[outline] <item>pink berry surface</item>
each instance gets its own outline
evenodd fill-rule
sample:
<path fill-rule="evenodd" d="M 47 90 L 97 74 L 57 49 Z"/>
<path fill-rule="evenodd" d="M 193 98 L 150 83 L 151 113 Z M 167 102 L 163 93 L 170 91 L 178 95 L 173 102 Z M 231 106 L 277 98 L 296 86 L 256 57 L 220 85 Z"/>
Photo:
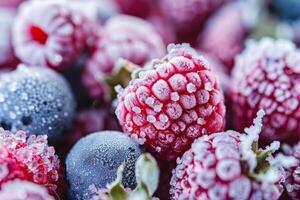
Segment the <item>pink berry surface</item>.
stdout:
<path fill-rule="evenodd" d="M 118 97 L 119 103 L 116 112 L 118 118 L 125 132 L 128 132 L 131 137 L 144 144 L 149 150 L 169 159 L 174 159 L 179 155 L 189 148 L 194 139 L 203 135 L 221 131 L 224 127 L 224 121 L 225 109 L 223 101 L 223 94 L 217 81 L 215 75 L 211 70 L 207 61 L 187 45 L 169 45 L 169 52 L 165 58 L 159 61 L 153 63 L 153 69 L 149 69 L 141 70 L 137 79 L 133 79 L 125 89 L 120 91 Z"/>
<path fill-rule="evenodd" d="M 241 130 L 250 124 L 253 117 L 259 109 L 264 109 L 266 113 L 264 120 L 265 124 L 262 135 L 263 140 L 267 141 L 271 141 L 275 139 L 282 140 L 291 140 L 300 138 L 300 128 L 298 123 L 299 119 L 299 101 L 300 97 L 299 82 L 299 62 L 300 54 L 293 43 L 283 40 L 266 39 L 256 42 L 250 42 L 246 48 L 237 58 L 235 66 L 233 70 L 232 87 L 232 97 L 234 113 L 234 124 L 237 130 Z"/>

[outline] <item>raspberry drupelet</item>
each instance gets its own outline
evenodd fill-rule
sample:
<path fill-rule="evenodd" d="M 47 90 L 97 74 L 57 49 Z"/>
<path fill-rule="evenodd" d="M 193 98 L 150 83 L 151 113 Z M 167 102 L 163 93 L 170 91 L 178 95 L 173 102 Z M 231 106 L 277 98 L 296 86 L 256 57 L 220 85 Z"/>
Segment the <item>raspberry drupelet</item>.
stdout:
<path fill-rule="evenodd" d="M 196 200 L 206 200 L 210 199 L 227 200 L 232 200 L 236 199 L 243 200 L 278 200 L 283 190 L 282 182 L 284 181 L 283 165 L 289 166 L 295 161 L 291 158 L 282 159 L 282 155 L 274 158 L 272 155 L 280 146 L 279 142 L 275 141 L 264 149 L 258 148 L 258 140 L 262 125 L 262 121 L 263 111 L 259 111 L 257 117 L 254 121 L 254 125 L 245 129 L 245 135 L 234 131 L 221 132 L 199 138 L 192 144 L 192 148 L 186 152 L 182 157 L 177 159 L 177 167 L 173 172 L 173 176 L 171 180 L 171 188 L 170 192 L 172 200 L 179 200 L 183 199 Z"/>
<path fill-rule="evenodd" d="M 184 43 L 183 45 L 169 45 L 168 50 L 169 52 L 164 59 L 153 62 L 149 68 L 136 73 L 137 77 L 132 79 L 128 86 L 124 90 L 120 89 L 118 97 L 119 102 L 116 110 L 116 114 L 124 131 L 139 142 L 144 143 L 146 148 L 160 157 L 164 159 L 173 160 L 187 150 L 195 139 L 203 135 L 217 132 L 222 130 L 224 126 L 224 121 L 225 109 L 223 101 L 223 95 L 215 75 L 211 70 L 208 62 L 193 49 Z"/>
<path fill-rule="evenodd" d="M 117 73 L 118 69 L 115 66 L 119 59 L 126 59 L 137 65 L 142 65 L 155 58 L 161 58 L 165 52 L 165 47 L 161 38 L 152 26 L 151 24 L 144 20 L 134 17 L 123 15 L 118 15 L 108 20 L 99 34 L 97 43 L 94 51 L 88 61 L 82 76 L 83 82 L 87 88 L 91 96 L 97 99 L 101 99 L 110 92 L 106 80 L 108 76 L 112 76 Z"/>
<path fill-rule="evenodd" d="M 15 179 L 15 180 L 5 183 L 0 191 L 0 199 L 5 200 L 55 200 L 54 197 L 50 196 L 47 190 L 47 189 L 40 185 L 35 184 L 31 182 Z"/>
<path fill-rule="evenodd" d="M 24 63 L 37 66 L 46 66 L 58 70 L 62 70 L 68 67 L 70 63 L 74 61 L 79 55 L 87 43 L 87 30 L 90 30 L 89 23 L 87 23 L 87 19 L 77 10 L 72 9 L 67 1 L 48 0 L 44 1 L 28 1 L 21 6 L 13 28 L 13 43 L 17 57 Z"/>
<path fill-rule="evenodd" d="M 46 186 L 50 191 L 55 191 L 57 187 L 56 185 L 59 178 L 59 170 L 60 166 L 58 157 L 55 155 L 55 151 L 53 147 L 47 145 L 47 136 L 38 136 L 30 135 L 26 140 L 26 133 L 22 131 L 17 132 L 16 134 L 0 129 L 0 173 L 0 184 L 1 188 L 6 182 L 17 178 L 23 180 L 31 181 L 37 184 Z"/>
<path fill-rule="evenodd" d="M 236 129 L 240 131 L 251 124 L 251 121 L 259 109 L 264 109 L 266 113 L 265 122 L 262 133 L 262 142 L 267 142 L 275 140 L 280 140 L 297 141 L 300 137 L 300 126 L 298 122 L 300 119 L 299 109 L 300 91 L 299 83 L 300 73 L 300 53 L 296 48 L 293 43 L 283 40 L 274 40 L 269 38 L 265 38 L 257 42 L 249 42 L 245 50 L 237 57 L 235 66 L 233 70 L 233 81 L 231 87 L 232 104 L 234 111 L 234 122 Z"/>

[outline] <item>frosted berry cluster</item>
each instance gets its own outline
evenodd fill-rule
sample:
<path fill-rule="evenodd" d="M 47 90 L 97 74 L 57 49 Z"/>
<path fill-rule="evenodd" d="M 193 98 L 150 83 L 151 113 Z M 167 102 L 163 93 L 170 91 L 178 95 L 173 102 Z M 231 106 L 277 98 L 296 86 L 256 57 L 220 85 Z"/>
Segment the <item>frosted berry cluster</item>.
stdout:
<path fill-rule="evenodd" d="M 0 131 L 0 172 L 0 186 L 6 183 L 6 182 L 17 178 L 23 180 L 27 180 L 45 186 L 52 191 L 56 190 L 56 184 L 59 178 L 59 160 L 55 153 L 55 149 L 47 144 L 47 136 L 38 136 L 30 135 L 26 140 L 26 133 L 22 131 L 18 131 L 15 135 L 2 129 Z"/>
<path fill-rule="evenodd" d="M 115 65 L 119 59 L 126 59 L 137 65 L 142 65 L 155 58 L 160 58 L 164 55 L 165 51 L 164 43 L 158 34 L 151 25 L 151 24 L 141 19 L 124 15 L 119 15 L 108 20 L 99 34 L 96 47 L 84 70 L 82 78 L 91 96 L 98 98 L 102 98 L 105 93 L 109 90 L 106 82 L 106 78 L 111 75 L 114 75 L 118 69 Z"/>
<path fill-rule="evenodd" d="M 283 40 L 274 40 L 269 38 L 265 38 L 258 42 L 249 42 L 245 50 L 237 57 L 233 73 L 232 93 L 234 113 L 234 123 L 237 129 L 241 130 L 250 124 L 258 109 L 264 109 L 266 113 L 266 117 L 264 119 L 265 125 L 263 129 L 262 136 L 263 140 L 272 141 L 275 139 L 282 140 L 291 140 L 300 138 L 300 127 L 298 121 L 300 120 L 299 109 L 300 89 L 299 85 L 300 71 L 300 53 L 296 48 L 293 43 Z"/>
<path fill-rule="evenodd" d="M 70 5 L 64 1 L 57 1 L 47 0 L 45 1 L 28 1 L 21 6 L 14 24 L 13 35 L 13 43 L 17 57 L 23 62 L 30 65 L 41 66 L 47 66 L 57 70 L 65 69 L 72 62 L 77 58 L 86 44 L 88 24 L 86 18 L 79 11 L 72 9 Z"/>
<path fill-rule="evenodd" d="M 180 155 L 189 148 L 193 140 L 205 134 L 215 133 L 222 130 L 224 126 L 224 122 L 225 108 L 223 102 L 223 95 L 215 76 L 205 59 L 196 53 L 192 48 L 187 45 L 169 45 L 169 52 L 165 58 L 159 61 L 154 62 L 152 68 L 148 68 L 137 73 L 137 78 L 133 78 L 129 84 L 124 90 L 120 89 L 118 97 L 119 102 L 116 110 L 116 114 L 123 128 L 132 138 L 145 145 L 147 149 L 161 156 L 169 159 L 173 159 Z"/>
<path fill-rule="evenodd" d="M 30 182 L 17 179 L 8 182 L 3 185 L 2 184 L 2 188 L 0 192 L 0 199 L 5 200 L 55 200 L 55 198 L 49 195 L 47 189 L 42 186 L 35 184 L 31 182 Z"/>
<path fill-rule="evenodd" d="M 264 111 L 259 111 L 257 120 L 254 120 L 254 125 L 245 130 L 246 135 L 233 131 L 229 131 L 213 134 L 209 136 L 204 136 L 198 139 L 192 144 L 192 148 L 185 153 L 182 158 L 177 160 L 177 167 L 173 172 L 173 176 L 171 180 L 171 188 L 170 192 L 172 200 L 185 199 L 197 200 L 198 199 L 215 199 L 226 200 L 241 199 L 246 200 L 250 199 L 261 200 L 274 200 L 278 199 L 283 191 L 283 187 L 281 184 L 284 180 L 282 168 L 279 164 L 275 164 L 275 159 L 270 155 L 279 148 L 279 142 L 274 142 L 265 149 L 253 149 L 253 144 L 258 141 L 258 135 L 262 125 L 261 119 Z"/>

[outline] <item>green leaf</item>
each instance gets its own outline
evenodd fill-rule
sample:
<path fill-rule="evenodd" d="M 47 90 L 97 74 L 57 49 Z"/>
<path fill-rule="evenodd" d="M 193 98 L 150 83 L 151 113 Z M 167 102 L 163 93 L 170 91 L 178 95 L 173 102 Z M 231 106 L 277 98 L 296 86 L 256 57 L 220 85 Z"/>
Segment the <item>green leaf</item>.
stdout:
<path fill-rule="evenodd" d="M 108 196 L 108 200 L 127 200 L 128 196 L 128 195 L 123 186 L 122 185 L 122 179 L 124 168 L 124 163 L 121 165 L 120 165 L 117 171 L 117 177 L 115 181 L 110 185 L 108 186 L 109 192 Z"/>
<path fill-rule="evenodd" d="M 124 188 L 123 188 L 121 184 L 117 184 L 115 185 L 111 188 L 110 189 L 108 197 L 109 200 L 125 200 L 129 197 L 128 196 Z"/>
<path fill-rule="evenodd" d="M 138 187 L 146 189 L 149 196 L 152 196 L 156 190 L 158 186 L 159 178 L 159 169 L 156 160 L 148 153 L 141 155 L 138 159 L 136 163 L 136 179 L 138 186 Z"/>
<path fill-rule="evenodd" d="M 128 200 L 151 200 L 151 196 L 149 194 L 146 185 L 142 183 L 143 184 L 139 184 L 130 194 Z"/>

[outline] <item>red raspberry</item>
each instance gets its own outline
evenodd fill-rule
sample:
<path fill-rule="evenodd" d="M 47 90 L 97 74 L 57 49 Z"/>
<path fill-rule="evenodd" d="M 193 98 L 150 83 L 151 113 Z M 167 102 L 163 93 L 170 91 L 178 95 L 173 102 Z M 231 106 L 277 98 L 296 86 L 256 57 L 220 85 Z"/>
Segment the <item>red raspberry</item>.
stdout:
<path fill-rule="evenodd" d="M 48 193 L 47 189 L 41 186 L 27 181 L 23 181 L 18 179 L 15 179 L 15 180 L 8 182 L 3 185 L 1 190 L 0 193 L 0 199 L 5 200 L 54 200 L 54 198 L 48 194 Z"/>
<path fill-rule="evenodd" d="M 26 180 L 31 181 L 38 184 L 45 185 L 49 189 L 53 191 L 56 190 L 56 184 L 58 180 L 59 176 L 58 172 L 59 168 L 59 160 L 55 153 L 55 149 L 47 144 L 47 136 L 36 136 L 32 135 L 26 140 L 26 132 L 20 131 L 15 134 L 5 131 L 1 128 L 0 133 L 0 186 L 1 186 L 8 181 L 18 178 L 22 180 Z"/>
<path fill-rule="evenodd" d="M 299 141 L 296 145 L 291 148 L 292 147 L 286 146 L 285 145 L 286 148 L 284 149 L 286 154 L 292 156 L 296 159 L 296 165 L 292 167 L 286 169 L 286 178 L 285 187 L 290 198 L 294 200 L 299 199 L 300 199 L 300 143 Z"/>
<path fill-rule="evenodd" d="M 159 58 L 163 56 L 165 52 L 165 47 L 159 35 L 155 31 L 151 24 L 141 19 L 123 15 L 119 15 L 108 20 L 100 34 L 98 39 L 97 46 L 92 56 L 88 61 L 87 66 L 83 73 L 83 81 L 88 89 L 91 96 L 97 98 L 101 99 L 103 95 L 108 93 L 108 89 L 105 80 L 109 75 L 113 75 L 117 70 L 115 66 L 116 61 L 121 58 L 126 59 L 138 65 L 142 65 L 154 58 Z"/>
<path fill-rule="evenodd" d="M 243 49 L 245 40 L 251 26 L 255 23 L 255 19 L 256 13 L 255 6 L 248 2 L 248 3 L 237 1 L 239 2 L 231 2 L 222 7 L 207 23 L 204 28 L 203 32 L 199 35 L 198 42 L 198 48 L 205 52 L 210 54 L 220 60 L 226 67 L 226 71 L 230 72 L 234 64 L 234 59 L 237 54 Z M 246 16 L 245 13 L 250 13 Z"/>
<path fill-rule="evenodd" d="M 234 109 L 234 123 L 237 129 L 240 130 L 249 125 L 256 112 L 260 109 L 264 109 L 267 115 L 264 119 L 266 123 L 263 129 L 262 138 L 264 142 L 276 140 L 289 140 L 293 141 L 294 138 L 300 139 L 300 126 L 298 122 L 300 119 L 299 111 L 300 107 L 299 103 L 300 95 L 299 81 L 300 75 L 299 65 L 300 63 L 300 54 L 292 42 L 281 40 L 276 40 L 265 38 L 260 41 L 249 43 L 244 51 L 237 57 L 235 66 L 233 70 L 233 83 L 231 84 L 233 109 Z"/>
<path fill-rule="evenodd" d="M 224 123 L 225 108 L 223 102 L 223 95 L 216 78 L 215 74 L 211 72 L 209 65 L 203 57 L 198 55 L 194 50 L 187 45 L 168 45 L 169 54 L 163 59 L 153 63 L 153 69 L 142 70 L 130 83 L 124 90 L 120 92 L 118 97 L 119 103 L 116 110 L 117 116 L 125 132 L 140 142 L 144 142 L 147 149 L 157 154 L 162 158 L 173 159 L 187 150 L 195 139 L 205 134 L 217 132 L 223 129 Z"/>
<path fill-rule="evenodd" d="M 273 143 L 265 149 L 258 149 L 256 145 L 258 142 L 258 135 L 260 131 L 263 111 L 259 111 L 258 117 L 254 122 L 254 126 L 245 129 L 245 135 L 234 131 L 229 131 L 217 133 L 208 136 L 204 136 L 196 140 L 192 145 L 191 149 L 185 152 L 181 159 L 177 159 L 177 166 L 173 173 L 170 192 L 172 200 L 186 199 L 193 200 L 206 199 L 231 200 L 235 199 L 246 200 L 277 200 L 280 196 L 283 190 L 281 183 L 284 179 L 281 163 L 278 163 L 279 159 L 273 159 L 271 154 L 281 146 L 277 141 Z"/>
<path fill-rule="evenodd" d="M 70 132 L 71 141 L 69 141 L 73 144 L 81 138 L 91 133 L 98 132 L 96 131 L 111 130 L 120 130 L 120 127 L 116 119 L 115 119 L 113 114 L 108 111 L 110 110 L 103 108 L 99 109 L 91 109 L 82 111 L 77 114 L 74 120 L 73 126 Z"/>
<path fill-rule="evenodd" d="M 0 31 L 1 29 L 0 36 L 1 39 L 0 44 L 0 67 L 11 67 L 16 65 L 17 64 L 17 60 L 14 55 L 13 46 L 12 48 L 11 33 L 12 26 L 16 13 L 17 12 L 13 9 L 2 8 L 1 10 L 0 8 Z"/>
<path fill-rule="evenodd" d="M 189 32 L 195 29 L 199 29 L 201 24 L 204 22 L 207 17 L 227 0 L 179 0 L 173 1 L 175 0 L 161 0 L 160 6 L 163 14 L 175 25 L 180 32 Z"/>
<path fill-rule="evenodd" d="M 17 57 L 23 62 L 30 65 L 41 66 L 47 66 L 57 70 L 61 70 L 68 67 L 70 63 L 74 61 L 79 55 L 86 44 L 87 36 L 86 29 L 90 28 L 87 23 L 87 19 L 82 16 L 81 13 L 71 8 L 67 2 L 55 0 L 47 0 L 45 1 L 30 1 L 23 4 L 16 19 L 13 32 L 13 45 L 14 45 Z"/>

